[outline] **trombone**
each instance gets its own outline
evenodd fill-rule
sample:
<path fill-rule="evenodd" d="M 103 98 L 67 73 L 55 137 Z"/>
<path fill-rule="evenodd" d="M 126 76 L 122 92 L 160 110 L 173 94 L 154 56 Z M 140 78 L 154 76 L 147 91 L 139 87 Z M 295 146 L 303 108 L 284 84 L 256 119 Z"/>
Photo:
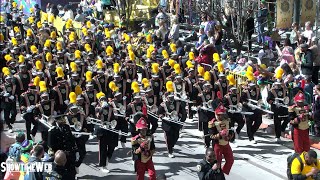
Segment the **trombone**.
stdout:
<path fill-rule="evenodd" d="M 103 121 L 95 118 L 87 117 L 88 124 L 94 124 L 99 126 L 104 129 L 114 133 L 116 133 L 123 136 L 129 136 L 129 134 L 121 131 L 120 130 L 116 130 L 115 128 L 117 125 L 117 121 L 115 120 L 113 120 L 109 122 Z"/>
<path fill-rule="evenodd" d="M 182 126 L 184 125 L 184 122 L 181 122 L 179 119 L 178 115 L 176 111 L 172 111 L 171 113 L 167 113 L 165 117 L 163 117 L 163 120 L 170 122 L 175 123 Z"/>
<path fill-rule="evenodd" d="M 229 105 L 229 109 L 228 112 L 233 114 L 238 113 L 245 115 L 252 115 L 255 113 L 251 112 L 246 112 L 242 111 L 243 109 L 243 107 L 241 103 L 236 104 L 238 105 Z"/>
<path fill-rule="evenodd" d="M 186 94 L 184 92 L 182 95 L 179 93 L 177 93 L 174 97 L 174 99 L 178 101 L 182 101 L 188 103 L 193 103 L 193 102 L 189 100 Z"/>
<path fill-rule="evenodd" d="M 275 102 L 274 103 L 277 107 L 281 107 L 288 108 L 288 105 L 290 101 L 289 97 L 285 96 L 287 97 L 281 98 L 275 98 Z"/>
<path fill-rule="evenodd" d="M 263 107 L 263 103 L 261 99 L 259 100 L 248 99 L 249 101 L 248 106 L 252 108 L 252 110 L 258 109 L 265 112 L 270 114 L 274 114 L 275 113 L 271 111 L 263 108 L 262 105 Z M 253 104 L 254 103 L 256 104 Z"/>
<path fill-rule="evenodd" d="M 154 118 L 159 119 L 159 115 L 158 117 L 157 112 L 158 108 L 154 105 L 151 106 L 147 105 L 147 111 L 148 115 L 149 115 Z"/>
<path fill-rule="evenodd" d="M 42 116 L 39 120 L 39 122 L 46 126 L 46 127 L 50 129 L 54 126 L 47 121 L 50 121 L 52 123 L 54 121 L 52 117 L 51 116 L 47 116 L 43 114 L 42 115 Z"/>
<path fill-rule="evenodd" d="M 211 100 L 207 102 L 203 102 L 202 106 L 200 108 L 203 110 L 207 111 L 214 112 L 214 110 L 212 106 L 212 102 L 214 101 Z"/>

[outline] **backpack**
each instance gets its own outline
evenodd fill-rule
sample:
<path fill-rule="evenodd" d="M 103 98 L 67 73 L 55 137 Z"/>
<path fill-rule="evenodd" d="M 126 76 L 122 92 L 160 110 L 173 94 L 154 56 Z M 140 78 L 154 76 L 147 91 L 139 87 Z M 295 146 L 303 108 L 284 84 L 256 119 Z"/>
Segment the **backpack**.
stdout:
<path fill-rule="evenodd" d="M 291 173 L 291 166 L 294 159 L 297 158 L 300 164 L 301 171 L 303 170 L 304 166 L 304 165 L 300 156 L 300 154 L 295 152 L 295 153 L 292 154 L 287 157 L 287 174 L 288 180 L 293 180 L 293 175 Z"/>

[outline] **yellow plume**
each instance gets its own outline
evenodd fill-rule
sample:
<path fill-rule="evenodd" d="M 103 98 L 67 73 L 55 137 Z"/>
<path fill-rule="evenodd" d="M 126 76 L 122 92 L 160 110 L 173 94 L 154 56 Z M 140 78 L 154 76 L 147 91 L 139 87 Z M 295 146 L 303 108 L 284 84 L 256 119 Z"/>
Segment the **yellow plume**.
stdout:
<path fill-rule="evenodd" d="M 233 75 L 231 74 L 227 76 L 227 80 L 229 81 L 229 85 L 232 86 L 236 85 L 236 82 Z"/>
<path fill-rule="evenodd" d="M 44 21 L 48 21 L 48 14 L 46 13 L 41 13 L 41 16 Z"/>
<path fill-rule="evenodd" d="M 247 71 L 249 71 L 253 73 L 253 67 L 252 66 L 248 66 L 247 69 Z"/>
<path fill-rule="evenodd" d="M 114 81 L 111 81 L 109 84 L 109 88 L 114 92 L 118 91 L 119 89 L 116 85 Z"/>
<path fill-rule="evenodd" d="M 211 81 L 211 75 L 209 71 L 207 71 L 205 72 L 203 77 L 205 81 Z"/>
<path fill-rule="evenodd" d="M 146 42 L 148 43 L 152 43 L 152 39 L 151 34 L 148 34 L 146 37 Z"/>
<path fill-rule="evenodd" d="M 75 41 L 75 36 L 74 35 L 70 33 L 69 36 L 69 41 L 71 42 Z"/>
<path fill-rule="evenodd" d="M 142 81 L 141 81 L 144 86 L 144 88 L 146 88 L 150 87 L 150 83 L 148 79 L 147 78 L 143 78 Z"/>
<path fill-rule="evenodd" d="M 11 61 L 13 59 L 11 55 L 9 54 L 8 54 L 4 56 L 5 60 L 7 61 Z"/>
<path fill-rule="evenodd" d="M 20 63 L 24 63 L 25 59 L 26 58 L 22 55 L 19 55 L 19 59 L 18 62 Z"/>
<path fill-rule="evenodd" d="M 113 70 L 115 74 L 118 74 L 120 71 L 120 67 L 119 63 L 114 63 L 113 66 Z"/>
<path fill-rule="evenodd" d="M 44 47 L 50 48 L 51 44 L 51 41 L 48 39 L 47 39 L 44 44 Z"/>
<path fill-rule="evenodd" d="M 37 27 L 38 29 L 42 28 L 42 24 L 41 21 L 38 21 L 37 23 Z"/>
<path fill-rule="evenodd" d="M 76 104 L 77 100 L 76 102 L 76 96 L 77 96 L 75 92 L 70 92 L 69 97 L 70 104 Z"/>
<path fill-rule="evenodd" d="M 86 52 L 90 52 L 91 50 L 91 46 L 89 44 L 85 44 L 84 49 L 85 47 Z"/>
<path fill-rule="evenodd" d="M 139 93 L 140 91 L 139 85 L 138 82 L 134 81 L 133 83 L 132 81 L 131 88 L 132 89 L 134 93 Z"/>
<path fill-rule="evenodd" d="M 152 63 L 151 67 L 152 69 L 152 73 L 154 74 L 158 74 L 159 70 L 159 64 L 157 63 Z"/>
<path fill-rule="evenodd" d="M 59 40 L 56 44 L 57 50 L 60 51 L 62 50 L 62 44 Z"/>
<path fill-rule="evenodd" d="M 171 44 L 170 45 L 171 52 L 175 53 L 177 49 L 176 44 L 173 43 Z"/>
<path fill-rule="evenodd" d="M 34 54 L 36 54 L 38 51 L 37 47 L 34 45 L 33 44 L 30 48 L 31 52 Z"/>
<path fill-rule="evenodd" d="M 125 41 L 125 42 L 129 42 L 131 38 L 130 37 L 128 34 L 124 33 L 123 36 L 123 37 Z"/>
<path fill-rule="evenodd" d="M 89 30 L 91 27 L 91 22 L 89 21 L 86 22 L 86 26 Z"/>
<path fill-rule="evenodd" d="M 135 55 L 133 51 L 129 51 L 129 59 L 132 61 L 136 60 L 135 59 Z"/>
<path fill-rule="evenodd" d="M 40 89 L 40 93 L 43 92 L 47 91 L 46 82 L 44 81 L 40 81 L 39 84 Z"/>
<path fill-rule="evenodd" d="M 92 72 L 91 71 L 87 71 L 85 75 L 86 77 L 86 82 L 91 82 L 92 80 Z"/>
<path fill-rule="evenodd" d="M 105 28 L 105 36 L 107 39 L 111 38 L 111 34 L 109 30 L 107 29 L 109 28 Z"/>
<path fill-rule="evenodd" d="M 149 60 L 151 57 L 152 51 L 148 48 L 147 51 L 146 56 Z"/>
<path fill-rule="evenodd" d="M 201 66 L 199 66 L 198 69 L 198 74 L 203 77 L 205 72 L 204 68 Z"/>
<path fill-rule="evenodd" d="M 281 80 L 284 73 L 284 71 L 280 66 L 280 69 L 279 67 L 275 73 L 275 78 L 279 80 Z"/>
<path fill-rule="evenodd" d="M 129 52 L 133 50 L 132 47 L 131 43 L 130 45 L 129 43 L 127 46 L 127 49 Z"/>
<path fill-rule="evenodd" d="M 4 17 L 2 16 L 0 16 L 0 22 L 4 22 Z"/>
<path fill-rule="evenodd" d="M 64 76 L 63 68 L 59 66 L 60 67 L 57 67 L 55 71 L 56 71 L 57 75 L 57 77 L 61 78 L 65 77 Z"/>
<path fill-rule="evenodd" d="M 29 9 L 30 13 L 34 13 L 34 8 L 31 8 Z"/>
<path fill-rule="evenodd" d="M 20 28 L 17 26 L 14 27 L 14 32 L 17 33 L 21 32 L 20 31 Z"/>
<path fill-rule="evenodd" d="M 83 35 L 86 36 L 87 36 L 88 32 L 87 34 L 87 28 L 83 27 L 82 30 Z"/>
<path fill-rule="evenodd" d="M 247 77 L 249 81 L 254 81 L 255 79 L 254 74 L 253 76 L 253 72 L 249 71 L 246 72 L 246 77 Z"/>
<path fill-rule="evenodd" d="M 78 68 L 77 70 L 77 64 L 75 62 L 71 62 L 70 64 L 71 72 L 77 72 Z"/>
<path fill-rule="evenodd" d="M 101 59 L 99 59 L 96 61 L 96 65 L 98 69 L 102 69 L 103 67 L 103 63 Z"/>
<path fill-rule="evenodd" d="M 214 63 L 215 61 L 216 63 L 220 61 L 220 57 L 218 53 L 214 53 L 213 56 Z"/>
<path fill-rule="evenodd" d="M 27 31 L 27 37 L 31 37 L 33 33 L 31 29 L 29 28 Z"/>
<path fill-rule="evenodd" d="M 168 59 L 169 57 L 168 52 L 166 50 L 162 50 L 162 55 L 164 59 Z"/>
<path fill-rule="evenodd" d="M 105 94 L 102 92 L 100 92 L 96 94 L 96 98 L 99 99 L 102 97 L 105 97 Z"/>
<path fill-rule="evenodd" d="M 51 40 L 52 39 L 56 39 L 57 36 L 56 31 L 52 31 L 50 35 Z"/>
<path fill-rule="evenodd" d="M 106 49 L 106 52 L 108 56 L 111 56 L 113 53 L 113 48 L 110 46 L 109 45 Z"/>
<path fill-rule="evenodd" d="M 29 24 L 33 24 L 34 22 L 35 21 L 33 16 L 31 16 L 28 18 Z"/>
<path fill-rule="evenodd" d="M 189 52 L 188 54 L 189 58 L 189 60 L 194 60 L 195 58 L 195 56 L 193 52 Z"/>
<path fill-rule="evenodd" d="M 174 92 L 173 83 L 172 81 L 167 81 L 166 86 L 167 92 Z"/>
<path fill-rule="evenodd" d="M 7 67 L 3 67 L 2 69 L 2 73 L 7 76 L 9 76 L 11 73 L 9 68 Z"/>
<path fill-rule="evenodd" d="M 261 63 L 260 68 L 265 69 L 268 67 L 264 64 L 262 64 Z"/>
<path fill-rule="evenodd" d="M 46 59 L 47 61 L 51 61 L 52 59 L 52 55 L 49 51 L 47 54 L 46 52 Z"/>
<path fill-rule="evenodd" d="M 66 22 L 65 27 L 67 28 L 65 29 L 70 29 L 72 25 L 71 23 Z"/>
<path fill-rule="evenodd" d="M 42 62 L 39 60 L 37 60 L 36 63 L 36 69 L 38 70 L 42 70 L 43 68 Z"/>
<path fill-rule="evenodd" d="M 220 62 L 218 62 L 217 65 L 218 70 L 221 74 L 224 70 L 224 67 L 222 63 Z"/>
<path fill-rule="evenodd" d="M 181 69 L 179 64 L 178 63 L 174 65 L 174 69 L 176 74 L 181 74 Z"/>
<path fill-rule="evenodd" d="M 0 41 L 4 41 L 4 36 L 1 32 L 0 35 Z"/>
<path fill-rule="evenodd" d="M 82 94 L 82 87 L 81 89 L 80 85 L 77 85 L 75 88 L 75 92 L 77 96 Z"/>
<path fill-rule="evenodd" d="M 74 53 L 76 59 L 80 59 L 81 57 L 81 51 L 80 50 L 76 50 Z"/>
<path fill-rule="evenodd" d="M 194 66 L 191 61 L 192 60 L 188 60 L 186 63 L 188 69 L 189 67 L 189 69 L 194 68 Z"/>
<path fill-rule="evenodd" d="M 12 37 L 11 41 L 12 41 L 13 46 L 17 46 L 18 44 L 17 39 L 13 37 Z"/>
<path fill-rule="evenodd" d="M 19 10 L 23 10 L 24 5 L 23 7 L 22 3 L 19 7 Z"/>
<path fill-rule="evenodd" d="M 149 48 L 152 53 L 155 49 L 153 45 L 151 44 L 150 43 L 148 50 Z"/>
<path fill-rule="evenodd" d="M 170 66 L 173 68 L 175 64 L 175 61 L 173 59 L 169 59 L 168 64 Z"/>
<path fill-rule="evenodd" d="M 17 3 L 16 2 L 12 2 L 12 7 L 15 8 L 17 7 Z"/>
<path fill-rule="evenodd" d="M 38 87 L 40 82 L 40 77 L 38 76 L 36 76 L 33 81 L 33 84 Z"/>

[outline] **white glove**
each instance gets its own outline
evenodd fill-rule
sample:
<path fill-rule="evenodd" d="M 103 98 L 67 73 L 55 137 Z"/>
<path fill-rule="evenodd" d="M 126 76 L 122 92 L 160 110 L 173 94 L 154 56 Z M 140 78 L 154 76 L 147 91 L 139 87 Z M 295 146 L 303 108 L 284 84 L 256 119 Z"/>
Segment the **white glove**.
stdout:
<path fill-rule="evenodd" d="M 14 98 L 14 96 L 12 95 L 8 98 L 11 100 L 15 99 Z"/>
<path fill-rule="evenodd" d="M 76 152 L 76 161 L 78 161 L 80 157 L 79 152 Z"/>
<path fill-rule="evenodd" d="M 64 102 L 66 106 L 67 105 L 69 104 L 69 100 L 65 100 Z"/>

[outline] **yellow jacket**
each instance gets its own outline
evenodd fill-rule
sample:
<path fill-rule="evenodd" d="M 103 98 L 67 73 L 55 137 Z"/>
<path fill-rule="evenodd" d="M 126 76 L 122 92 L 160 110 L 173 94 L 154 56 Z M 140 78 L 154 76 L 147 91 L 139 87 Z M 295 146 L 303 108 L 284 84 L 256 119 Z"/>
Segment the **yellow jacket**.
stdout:
<path fill-rule="evenodd" d="M 315 164 L 309 165 L 307 165 L 305 159 L 304 154 L 305 156 L 306 152 L 303 152 L 300 156 L 301 159 L 303 164 L 303 168 L 301 172 L 301 165 L 298 159 L 296 157 L 292 162 L 291 169 L 291 173 L 293 176 L 298 175 L 305 175 L 310 172 L 313 167 L 317 167 L 316 168 L 320 169 L 320 162 L 318 159 L 317 166 Z M 309 177 L 305 180 L 313 180 L 313 177 Z"/>

